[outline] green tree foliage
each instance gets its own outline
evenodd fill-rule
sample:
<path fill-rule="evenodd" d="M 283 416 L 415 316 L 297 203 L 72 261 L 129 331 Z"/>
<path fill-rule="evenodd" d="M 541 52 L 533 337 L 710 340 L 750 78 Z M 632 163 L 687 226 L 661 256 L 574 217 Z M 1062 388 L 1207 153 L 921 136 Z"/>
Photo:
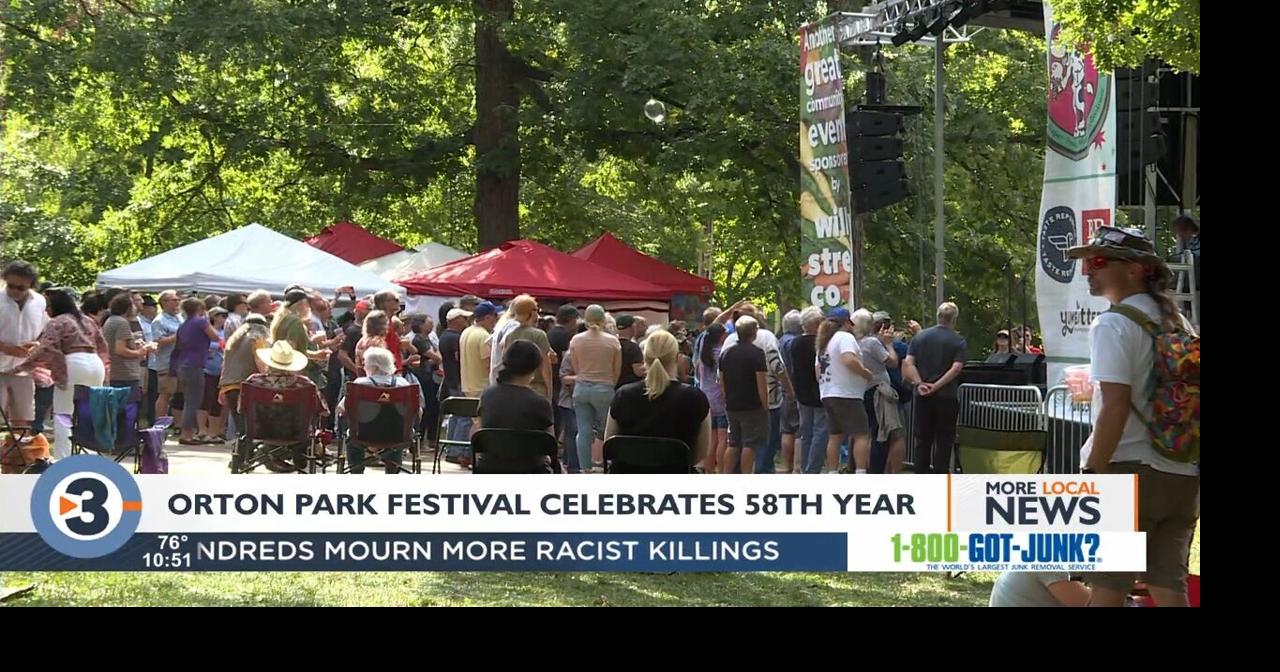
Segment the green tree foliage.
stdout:
<path fill-rule="evenodd" d="M 431 240 L 473 250 L 481 238 L 475 215 L 477 173 L 484 167 L 476 152 L 476 21 L 483 14 L 468 0 L 187 0 L 3 0 L 5 154 L 3 163 L 4 257 L 30 256 L 61 282 L 89 285 L 96 272 L 255 221 L 300 238 L 337 219 L 350 219 L 409 246 Z M 805 1 L 696 0 L 526 0 L 498 27 L 520 102 L 503 113 L 518 116 L 519 234 L 571 250 L 609 229 L 645 252 L 690 270 L 707 258 L 722 303 L 746 296 L 773 308 L 799 304 L 796 28 L 821 16 L 822 7 Z M 1043 37 L 989 31 L 947 52 L 946 133 L 947 293 L 964 307 L 965 329 L 987 334 L 1006 318 L 1007 275 L 1028 276 L 1032 267 L 1044 137 Z M 928 323 L 932 310 L 932 119 L 915 119 L 909 141 L 913 199 L 873 215 L 866 224 L 867 302 Z M 932 52 L 925 47 L 887 49 L 891 102 L 932 107 Z M 667 118 L 657 125 L 641 113 L 649 98 L 665 103 Z M 859 91 L 862 78 L 850 60 L 849 88 Z"/>
<path fill-rule="evenodd" d="M 1149 57 L 1158 57 L 1178 70 L 1200 74 L 1200 0 L 1054 0 L 1053 5 L 1055 19 L 1063 23 L 1068 41 L 1089 43 L 1099 65 L 1106 69 L 1138 66 Z"/>

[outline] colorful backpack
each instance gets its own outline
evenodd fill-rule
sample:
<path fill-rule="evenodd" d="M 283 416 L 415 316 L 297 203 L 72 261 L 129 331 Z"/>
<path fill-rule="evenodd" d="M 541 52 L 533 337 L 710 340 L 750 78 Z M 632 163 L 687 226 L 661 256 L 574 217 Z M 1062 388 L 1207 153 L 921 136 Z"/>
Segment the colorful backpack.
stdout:
<path fill-rule="evenodd" d="M 1154 344 L 1152 392 L 1150 398 L 1152 405 L 1152 416 L 1146 419 L 1132 402 L 1133 412 L 1141 417 L 1150 434 L 1152 447 L 1160 454 L 1173 461 L 1188 463 L 1200 462 L 1200 337 L 1181 328 L 1168 331 L 1139 309 L 1126 305 L 1115 305 L 1109 310 L 1124 316 L 1138 324 L 1151 336 Z"/>

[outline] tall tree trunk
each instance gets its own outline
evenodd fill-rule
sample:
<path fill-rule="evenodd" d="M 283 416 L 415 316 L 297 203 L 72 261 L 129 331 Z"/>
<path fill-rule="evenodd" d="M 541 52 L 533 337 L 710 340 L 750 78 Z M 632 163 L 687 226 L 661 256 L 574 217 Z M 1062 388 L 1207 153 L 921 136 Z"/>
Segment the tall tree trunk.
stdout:
<path fill-rule="evenodd" d="M 513 61 L 499 35 L 501 25 L 511 20 L 514 13 L 513 0 L 474 0 L 475 14 L 476 106 L 475 144 L 477 155 L 477 184 L 474 208 L 480 250 L 487 249 L 519 237 L 518 207 L 519 203 L 520 158 L 518 130 L 519 93 L 515 87 L 516 77 Z"/>

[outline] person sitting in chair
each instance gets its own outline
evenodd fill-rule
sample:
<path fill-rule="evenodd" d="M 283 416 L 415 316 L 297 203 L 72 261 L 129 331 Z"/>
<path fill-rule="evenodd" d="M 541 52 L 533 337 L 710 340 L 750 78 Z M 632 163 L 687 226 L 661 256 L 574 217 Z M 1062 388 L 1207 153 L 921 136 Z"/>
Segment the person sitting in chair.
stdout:
<path fill-rule="evenodd" d="M 387 349 L 375 346 L 364 350 L 361 366 L 367 374 L 351 382 L 358 385 L 388 388 L 406 387 L 416 384 L 395 373 L 396 365 L 394 355 Z M 364 410 L 356 417 L 347 419 L 349 423 L 360 423 L 362 431 L 365 425 L 395 428 L 397 435 L 404 419 L 402 414 L 410 410 L 386 404 L 379 404 L 378 410 L 368 409 L 370 417 L 363 417 Z M 347 447 L 347 458 L 351 473 L 356 474 L 364 473 L 365 446 L 354 441 L 349 441 Z M 383 462 L 386 474 L 398 473 L 402 457 L 402 448 L 385 451 Z M 341 416 L 345 411 L 345 396 L 338 403 L 337 411 Z"/>
<path fill-rule="evenodd" d="M 269 347 L 257 350 L 256 355 L 267 367 L 267 373 L 256 373 L 245 379 L 243 385 L 277 390 L 310 389 L 314 394 L 317 408 L 322 416 L 328 413 L 319 389 L 307 376 L 299 374 L 309 365 L 307 355 L 295 350 L 288 341 L 278 340 Z M 301 417 L 293 407 L 263 406 L 255 410 L 258 426 L 266 429 L 267 437 L 260 434 L 257 438 L 269 438 L 273 436 L 293 436 L 297 434 L 298 422 L 309 422 L 310 418 Z M 244 413 L 243 395 L 240 401 L 242 414 Z M 301 471 L 305 465 L 299 464 L 295 467 Z"/>
<path fill-rule="evenodd" d="M 539 347 L 532 342 L 516 340 L 510 343 L 503 356 L 502 369 L 498 372 L 498 383 L 489 387 L 481 395 L 479 407 L 479 426 L 483 428 L 510 429 L 553 432 L 554 420 L 550 403 L 546 397 L 532 389 L 533 380 L 543 364 L 543 356 Z"/>
<path fill-rule="evenodd" d="M 710 406 L 707 397 L 701 389 L 677 381 L 679 345 L 674 335 L 666 331 L 658 331 L 646 338 L 643 350 L 644 360 L 648 367 L 645 379 L 619 388 L 612 402 L 606 428 L 606 440 L 615 435 L 640 436 L 677 439 L 690 448 L 690 467 L 705 458 L 711 438 Z"/>

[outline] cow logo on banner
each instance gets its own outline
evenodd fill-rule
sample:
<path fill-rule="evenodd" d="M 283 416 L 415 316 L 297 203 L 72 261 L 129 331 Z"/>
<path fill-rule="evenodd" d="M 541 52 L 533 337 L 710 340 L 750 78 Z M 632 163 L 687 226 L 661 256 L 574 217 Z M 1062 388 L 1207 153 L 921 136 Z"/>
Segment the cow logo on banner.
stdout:
<path fill-rule="evenodd" d="M 1071 207 L 1057 206 L 1048 210 L 1043 217 L 1041 225 L 1039 258 L 1042 269 L 1051 278 L 1062 283 L 1070 283 L 1075 276 L 1075 260 L 1067 256 L 1067 250 L 1076 245 L 1076 220 Z"/>
<path fill-rule="evenodd" d="M 1050 35 L 1049 56 L 1050 84 L 1048 107 L 1049 126 L 1048 131 L 1049 147 L 1054 151 L 1073 160 L 1079 160 L 1088 155 L 1091 146 L 1099 146 L 1106 141 L 1102 123 L 1106 120 L 1111 84 L 1111 75 L 1097 71 L 1091 54 L 1085 52 L 1081 45 L 1065 45 L 1060 40 L 1061 25 L 1055 25 Z"/>
<path fill-rule="evenodd" d="M 1092 317 L 1108 308 L 1106 299 L 1092 296 L 1085 274 L 1077 262 L 1065 256 L 1067 249 L 1089 239 L 1092 231 L 1114 222 L 1116 179 L 1115 105 L 1112 73 L 1098 70 L 1088 45 L 1064 41 L 1062 28 L 1054 19 L 1051 0 L 1044 1 L 1046 85 L 1046 147 L 1039 219 L 1027 223 L 1037 227 L 1036 295 L 1039 325 L 1043 329 L 1048 381 L 1051 386 L 1064 380 L 1066 367 L 1087 363 L 1090 359 L 1089 328 Z"/>

